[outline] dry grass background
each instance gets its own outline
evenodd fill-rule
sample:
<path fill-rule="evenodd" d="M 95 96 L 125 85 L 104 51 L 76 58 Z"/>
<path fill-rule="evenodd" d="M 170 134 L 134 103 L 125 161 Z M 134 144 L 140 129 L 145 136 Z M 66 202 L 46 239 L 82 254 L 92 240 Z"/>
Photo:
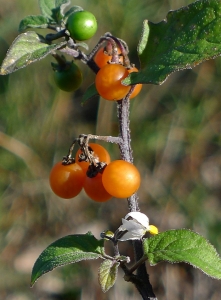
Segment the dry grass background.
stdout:
<path fill-rule="evenodd" d="M 97 282 L 98 262 L 81 263 L 60 268 L 41 278 L 31 290 L 29 287 L 31 270 L 34 262 L 44 248 L 59 237 L 70 234 L 92 231 L 97 238 L 104 229 L 114 230 L 119 226 L 121 219 L 127 212 L 127 201 L 114 199 L 102 206 L 89 200 L 83 192 L 76 198 L 68 201 L 60 199 L 51 192 L 48 182 L 48 176 L 52 165 L 66 154 L 73 138 L 82 133 L 117 134 L 117 121 L 115 111 L 115 104 L 94 99 L 82 108 L 80 103 L 83 92 L 93 80 L 93 74 L 81 64 L 84 75 L 84 82 L 81 89 L 73 94 L 61 92 L 54 86 L 50 64 L 53 58 L 48 57 L 41 61 L 10 75 L 7 90 L 0 92 L 0 265 L 0 299 L 15 300 L 80 300 L 96 299 L 107 300 L 141 299 L 133 286 L 123 281 L 120 271 L 116 285 L 106 294 L 102 293 Z M 162 86 L 145 86 L 139 96 L 131 104 L 131 119 L 132 141 L 135 163 L 142 175 L 142 185 L 139 191 L 141 210 L 149 216 L 152 224 L 156 224 L 161 231 L 173 228 L 190 228 L 203 235 L 214 244 L 221 254 L 221 198 L 221 155 L 220 146 L 221 110 L 220 93 L 221 59 L 206 62 L 194 69 L 173 74 Z M 94 46 L 96 39 L 106 31 L 110 31 L 127 42 L 131 50 L 131 60 L 137 63 L 136 48 L 140 33 L 142 23 L 145 18 L 157 23 L 164 18 L 169 10 L 176 9 L 194 1 L 178 0 L 150 0 L 76 1 L 72 0 L 73 4 L 81 5 L 95 14 L 99 23 L 99 30 L 95 38 L 89 42 L 90 47 Z M 221 283 L 184 264 L 174 265 L 163 263 L 155 267 L 147 267 L 158 299 L 195 300 L 220 300 Z M 6 51 L 5 43 L 9 45 L 17 35 L 18 24 L 24 16 L 39 13 L 37 0 L 10 0 L 6 1 L 0 0 L 0 55 Z M 113 159 L 119 156 L 117 147 L 113 145 L 106 145 Z M 122 253 L 126 254 L 130 248 L 122 243 Z"/>

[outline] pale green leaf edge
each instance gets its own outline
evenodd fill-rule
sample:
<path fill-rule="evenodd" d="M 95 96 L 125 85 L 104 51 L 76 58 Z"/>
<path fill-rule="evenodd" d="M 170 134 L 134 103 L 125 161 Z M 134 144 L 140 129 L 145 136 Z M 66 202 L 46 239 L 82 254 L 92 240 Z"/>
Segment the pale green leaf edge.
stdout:
<path fill-rule="evenodd" d="M 146 20 L 144 20 L 143 25 L 141 36 L 138 46 L 137 51 L 139 56 L 140 55 L 143 53 L 143 52 L 147 44 L 149 36 L 150 30 L 148 23 L 148 21 Z"/>

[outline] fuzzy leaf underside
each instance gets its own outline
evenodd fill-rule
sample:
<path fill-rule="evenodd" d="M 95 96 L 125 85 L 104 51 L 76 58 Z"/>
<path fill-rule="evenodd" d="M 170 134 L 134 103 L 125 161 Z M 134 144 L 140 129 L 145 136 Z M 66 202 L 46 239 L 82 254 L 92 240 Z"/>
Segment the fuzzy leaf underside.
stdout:
<path fill-rule="evenodd" d="M 19 25 L 19 32 L 25 31 L 26 29 L 31 28 L 47 28 L 48 24 L 48 22 L 47 18 L 41 15 L 30 15 L 32 16 L 28 16 L 21 20 L 21 21 Z"/>
<path fill-rule="evenodd" d="M 107 259 L 101 263 L 99 270 L 99 282 L 104 293 L 108 291 L 115 283 L 117 277 L 118 267 L 120 263 L 118 262 Z"/>
<path fill-rule="evenodd" d="M 167 261 L 171 263 L 176 263 L 183 262 L 188 263 L 195 267 L 200 269 L 209 276 L 217 279 L 221 279 L 221 260 L 216 250 L 205 238 L 198 234 L 192 231 L 185 229 L 180 229 L 178 230 L 169 230 L 154 236 L 148 239 L 145 239 L 143 243 L 144 253 L 148 258 L 151 265 L 155 265 L 162 261 Z"/>
<path fill-rule="evenodd" d="M 124 84 L 146 83 L 157 84 L 162 84 L 167 78 L 173 72 L 192 68 L 206 60 L 214 58 L 221 55 L 221 1 L 217 0 L 204 0 L 197 1 L 189 5 L 178 10 L 169 12 L 166 19 L 156 24 L 148 21 L 144 21 L 142 36 L 138 48 L 138 53 L 141 64 L 141 69 L 139 73 L 132 73 L 128 78 L 124 80 Z"/>
<path fill-rule="evenodd" d="M 31 285 L 33 285 L 39 277 L 55 268 L 65 265 L 78 262 L 84 260 L 88 260 L 102 258 L 104 255 L 104 240 L 97 240 L 92 234 L 88 233 L 87 234 L 71 235 L 62 238 L 56 241 L 47 247 L 41 254 L 36 261 L 33 267 L 31 279 Z"/>
<path fill-rule="evenodd" d="M 67 42 L 62 42 L 58 44 L 47 44 L 44 38 L 38 34 L 32 31 L 20 34 L 14 41 L 9 49 L 3 62 L 0 71 L 0 75 L 5 75 L 16 71 L 21 68 L 23 68 L 30 64 L 43 58 L 53 51 L 64 46 Z"/>
<path fill-rule="evenodd" d="M 70 1 L 68 0 L 39 0 L 39 4 L 42 14 L 43 15 L 49 20 L 51 20 L 57 22 L 59 11 L 60 13 L 60 8 L 64 5 L 66 5 L 70 3 Z"/>

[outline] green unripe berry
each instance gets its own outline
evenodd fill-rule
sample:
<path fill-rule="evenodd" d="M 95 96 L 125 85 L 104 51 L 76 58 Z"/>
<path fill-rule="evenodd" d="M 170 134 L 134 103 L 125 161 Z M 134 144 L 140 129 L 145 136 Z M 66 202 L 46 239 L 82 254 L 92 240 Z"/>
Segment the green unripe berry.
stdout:
<path fill-rule="evenodd" d="M 97 22 L 95 16 L 91 13 L 87 11 L 79 11 L 70 15 L 67 21 L 67 28 L 70 33 L 70 35 L 74 40 L 78 40 L 81 41 L 90 39 L 96 32 L 97 30 Z"/>
<path fill-rule="evenodd" d="M 74 63 L 72 62 L 68 64 L 65 67 L 60 70 L 55 70 L 54 75 L 54 79 L 57 85 L 60 89 L 65 91 L 70 92 L 77 90 L 81 85 L 82 81 L 82 75 L 81 71 L 77 65 Z"/>

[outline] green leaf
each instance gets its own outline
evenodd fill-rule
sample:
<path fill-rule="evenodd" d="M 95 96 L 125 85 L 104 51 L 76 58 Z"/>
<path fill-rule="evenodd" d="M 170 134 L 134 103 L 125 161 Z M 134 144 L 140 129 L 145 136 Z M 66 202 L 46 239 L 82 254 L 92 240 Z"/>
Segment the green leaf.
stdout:
<path fill-rule="evenodd" d="M 53 51 L 60 48 L 66 44 L 66 42 L 62 42 L 58 44 L 47 44 L 44 38 L 36 33 L 31 31 L 24 33 L 19 35 L 14 41 L 9 49 L 0 69 L 0 74 L 5 75 L 14 72 L 19 69 L 25 67 L 30 64 L 38 60 L 42 59 Z"/>
<path fill-rule="evenodd" d="M 120 263 L 109 259 L 106 259 L 101 263 L 99 271 L 99 282 L 101 286 L 103 292 L 107 292 L 114 284 L 116 280 L 117 277 L 118 267 Z"/>
<path fill-rule="evenodd" d="M 172 263 L 183 262 L 189 263 L 193 266 L 198 268 L 208 275 L 217 279 L 221 279 L 221 260 L 218 254 L 213 246 L 203 237 L 196 233 L 186 229 L 181 229 L 177 230 L 172 230 L 164 232 L 147 239 L 143 240 L 143 246 L 144 252 L 152 266 L 162 261 L 167 261 Z"/>
<path fill-rule="evenodd" d="M 85 102 L 91 99 L 96 96 L 100 96 L 99 95 L 96 89 L 95 84 L 93 84 L 89 86 L 83 96 L 81 104 L 85 104 Z"/>
<path fill-rule="evenodd" d="M 70 4 L 70 1 L 68 0 L 39 0 L 39 4 L 42 14 L 48 19 L 57 22 L 60 16 L 59 17 L 59 13 L 63 6 L 66 6 Z"/>
<path fill-rule="evenodd" d="M 19 25 L 19 30 L 20 32 L 25 30 L 29 28 L 47 28 L 48 24 L 48 19 L 41 15 L 31 15 L 33 16 L 28 16 L 26 17 L 22 20 L 21 21 Z"/>
<path fill-rule="evenodd" d="M 217 0 L 205 0 L 201 1 L 197 1 L 176 11 L 170 11 L 167 16 L 167 19 L 155 24 L 145 20 L 141 40 L 138 48 L 138 52 L 141 64 L 141 71 L 137 73 L 133 73 L 123 82 L 126 84 L 145 83 L 162 84 L 167 78 L 173 72 L 191 68 L 206 60 L 214 58 L 221 55 L 221 1 Z"/>
<path fill-rule="evenodd" d="M 66 13 L 65 12 L 66 8 L 70 5 L 70 1 L 66 1 L 68 2 L 64 2 L 62 5 L 61 4 L 59 8 L 61 16 L 62 16 L 62 20 L 64 21 L 64 16 Z"/>
<path fill-rule="evenodd" d="M 69 264 L 78 262 L 82 260 L 88 260 L 102 258 L 104 255 L 104 240 L 98 240 L 90 233 L 86 233 L 88 234 L 70 235 L 62 238 L 56 241 L 47 247 L 41 254 L 36 261 L 33 268 L 32 272 L 31 281 L 31 285 L 33 285 L 39 277 L 48 272 L 53 270 L 54 268 Z"/>

